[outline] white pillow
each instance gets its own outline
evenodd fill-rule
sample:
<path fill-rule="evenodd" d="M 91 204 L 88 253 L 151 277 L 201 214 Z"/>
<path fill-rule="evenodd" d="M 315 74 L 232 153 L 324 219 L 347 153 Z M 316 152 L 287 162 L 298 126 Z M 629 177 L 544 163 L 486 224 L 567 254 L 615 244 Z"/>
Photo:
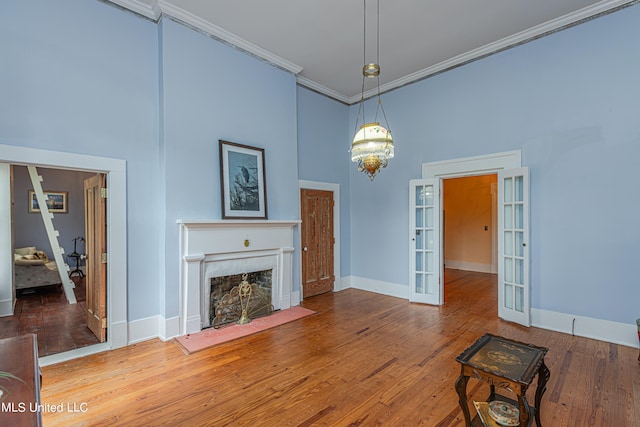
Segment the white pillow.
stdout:
<path fill-rule="evenodd" d="M 35 246 L 31 246 L 33 247 L 28 247 L 18 248 L 14 249 L 14 253 L 22 256 L 35 254 L 36 250 L 37 250 Z"/>

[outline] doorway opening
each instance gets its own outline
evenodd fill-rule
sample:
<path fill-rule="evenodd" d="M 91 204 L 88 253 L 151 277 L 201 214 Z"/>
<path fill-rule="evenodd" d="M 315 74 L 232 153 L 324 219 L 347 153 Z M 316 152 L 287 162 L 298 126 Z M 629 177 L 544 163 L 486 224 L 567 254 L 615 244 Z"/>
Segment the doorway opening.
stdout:
<path fill-rule="evenodd" d="M 332 291 L 334 287 L 335 279 L 333 260 L 334 245 L 333 228 L 333 195 L 332 191 L 305 189 L 300 190 L 302 228 L 301 232 L 302 250 L 302 299 Z"/>
<path fill-rule="evenodd" d="M 324 281 L 329 284 L 326 289 L 329 291 L 338 291 L 342 290 L 341 280 L 340 259 L 340 188 L 339 184 L 328 183 L 312 181 L 299 180 L 300 198 L 300 205 L 301 230 L 310 224 L 308 220 L 305 224 L 305 203 L 303 194 L 309 194 L 312 196 L 310 200 L 314 201 L 314 191 L 319 191 L 319 194 L 328 196 L 320 199 L 324 201 L 325 208 L 331 210 L 330 215 L 324 219 L 331 222 L 331 253 L 327 254 L 325 249 L 324 253 L 328 256 L 324 260 L 324 270 L 330 271 L 332 277 Z M 299 299 L 300 301 L 304 298 L 306 292 L 304 283 L 307 279 L 309 246 L 307 245 L 307 251 L 304 250 L 305 245 L 303 241 L 306 239 L 305 231 L 302 230 L 299 236 L 302 252 L 299 257 L 300 274 L 302 286 Z M 326 230 L 328 224 L 322 227 L 322 222 L 316 223 Z M 308 231 L 315 229 L 315 227 L 311 227 Z M 313 285 L 309 288 L 313 291 Z M 313 278 L 313 274 L 308 277 Z"/>
<path fill-rule="evenodd" d="M 127 217 L 127 176 L 125 160 L 72 153 L 9 145 L 0 145 L 0 211 L 7 213 L 0 222 L 0 228 L 8 232 L 0 234 L 0 316 L 12 315 L 15 302 L 15 291 L 13 287 L 13 249 L 10 228 L 11 193 L 7 190 L 10 186 L 9 165 L 35 166 L 39 168 L 48 168 L 83 171 L 105 174 L 107 185 L 110 189 L 109 194 L 109 208 L 106 213 L 106 221 L 109 225 L 106 233 L 109 244 L 105 257 L 109 261 L 105 265 L 107 272 L 107 328 L 110 332 L 106 342 L 39 358 L 40 365 L 44 366 L 111 349 L 122 347 L 128 345 L 127 296 L 127 233 L 126 229 Z"/>
<path fill-rule="evenodd" d="M 413 236 L 410 242 L 410 249 L 413 254 L 410 258 L 410 301 L 439 305 L 444 304 L 444 262 L 442 242 L 442 183 L 445 179 L 479 175 L 497 174 L 498 250 L 498 316 L 502 319 L 530 326 L 529 237 L 529 168 L 521 165 L 521 151 L 513 151 L 482 156 L 427 163 L 422 165 L 422 179 L 410 180 L 410 229 Z"/>
<path fill-rule="evenodd" d="M 56 245 L 62 249 L 62 260 L 68 267 L 68 273 L 54 262 L 54 249 L 41 214 L 32 201 L 33 185 L 25 165 L 13 165 L 10 169 L 12 188 L 11 232 L 13 237 L 12 251 L 14 258 L 15 303 L 12 316 L 1 317 L 2 338 L 34 332 L 38 338 L 38 355 L 44 357 L 105 342 L 104 332 L 97 328 L 88 327 L 89 313 L 93 311 L 95 287 L 87 287 L 87 283 L 95 283 L 96 269 L 101 266 L 87 261 L 93 258 L 87 255 L 87 250 L 94 247 L 94 233 L 87 226 L 87 206 L 85 182 L 105 175 L 93 172 L 47 168 L 38 168 L 37 173 L 41 178 L 46 193 L 60 195 L 60 206 L 53 210 L 53 229 L 57 232 Z M 62 283 L 61 275 L 68 275 L 73 285 L 74 301 L 69 302 Z"/>
<path fill-rule="evenodd" d="M 452 281 L 464 280 L 467 276 L 481 279 L 484 273 L 487 280 L 497 283 L 497 278 L 493 278 L 489 275 L 497 275 L 498 270 L 497 259 L 498 252 L 497 235 L 497 173 L 482 175 L 472 175 L 453 178 L 443 179 L 442 184 L 442 228 L 443 244 L 442 259 L 444 270 L 444 303 L 448 302 L 452 296 L 447 291 L 447 285 Z M 482 274 L 463 274 L 473 272 Z"/>

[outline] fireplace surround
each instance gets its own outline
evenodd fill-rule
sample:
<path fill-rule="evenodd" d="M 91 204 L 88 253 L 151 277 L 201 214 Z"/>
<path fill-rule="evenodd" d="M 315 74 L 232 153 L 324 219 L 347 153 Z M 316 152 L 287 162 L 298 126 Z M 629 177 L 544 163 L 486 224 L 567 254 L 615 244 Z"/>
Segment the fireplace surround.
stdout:
<path fill-rule="evenodd" d="M 258 220 L 179 220 L 180 232 L 180 335 L 197 332 L 210 325 L 209 314 L 210 278 L 272 269 L 272 303 L 275 310 L 289 308 L 293 305 L 297 305 L 298 301 L 292 301 L 294 229 L 301 221 Z"/>

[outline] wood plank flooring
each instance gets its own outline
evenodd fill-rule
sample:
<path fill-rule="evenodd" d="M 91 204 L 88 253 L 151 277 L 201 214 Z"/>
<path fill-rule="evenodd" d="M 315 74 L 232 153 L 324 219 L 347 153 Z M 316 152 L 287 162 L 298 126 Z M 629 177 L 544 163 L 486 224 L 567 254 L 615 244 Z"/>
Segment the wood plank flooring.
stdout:
<path fill-rule="evenodd" d="M 75 276 L 72 279 L 76 285 L 74 292 L 77 300 L 77 304 L 68 304 L 61 285 L 45 286 L 19 291 L 13 316 L 0 317 L 0 338 L 6 338 L 28 333 L 33 333 L 37 335 L 39 356 L 42 357 L 92 345 L 97 344 L 98 340 L 86 326 L 86 302 L 84 277 Z"/>
<path fill-rule="evenodd" d="M 495 275 L 446 270 L 445 306 L 437 307 L 410 303 L 405 300 L 352 289 L 309 298 L 302 304 L 318 314 L 258 334 L 185 356 L 176 343 L 153 340 L 43 368 L 42 402 L 51 405 L 64 405 L 63 412 L 44 411 L 43 420 L 47 426 L 464 426 L 454 383 L 461 369 L 454 358 L 486 332 L 550 348 L 545 360 L 552 374 L 542 401 L 541 420 L 545 427 L 582 426 L 640 426 L 640 375 L 637 349 L 504 322 L 497 318 Z M 471 378 L 468 388 L 471 413 L 476 413 L 471 401 L 486 398 L 488 386 Z M 535 385 L 526 396 L 532 404 Z"/>

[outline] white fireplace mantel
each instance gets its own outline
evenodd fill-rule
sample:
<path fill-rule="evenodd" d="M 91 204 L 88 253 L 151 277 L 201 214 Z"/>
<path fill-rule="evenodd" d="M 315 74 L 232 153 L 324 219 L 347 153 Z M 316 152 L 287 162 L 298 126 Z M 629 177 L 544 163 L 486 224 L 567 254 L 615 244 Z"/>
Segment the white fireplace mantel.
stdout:
<path fill-rule="evenodd" d="M 292 301 L 294 230 L 301 221 L 271 220 L 177 220 L 180 227 L 180 330 L 181 335 L 200 331 L 206 323 L 206 288 L 211 272 L 224 265 L 228 266 L 231 261 L 249 266 L 253 260 L 262 266 L 267 259 L 273 266 L 272 302 L 275 309 L 291 308 Z"/>

